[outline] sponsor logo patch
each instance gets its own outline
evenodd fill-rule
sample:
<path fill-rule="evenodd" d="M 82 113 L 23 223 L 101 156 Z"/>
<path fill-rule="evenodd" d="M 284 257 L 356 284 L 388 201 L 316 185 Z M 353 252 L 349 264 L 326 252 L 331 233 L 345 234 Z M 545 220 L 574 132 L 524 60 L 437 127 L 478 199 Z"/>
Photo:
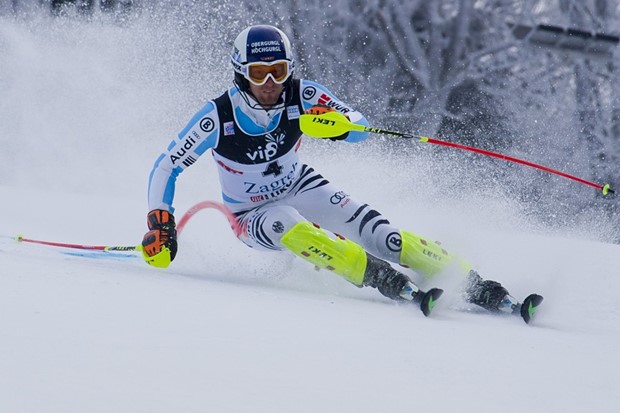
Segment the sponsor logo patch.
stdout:
<path fill-rule="evenodd" d="M 318 104 L 325 105 L 334 109 L 339 112 L 345 114 L 351 111 L 351 109 L 345 106 L 334 101 L 331 97 L 324 93 L 322 93 L 318 100 Z"/>
<path fill-rule="evenodd" d="M 209 132 L 213 130 L 215 125 L 214 126 L 214 122 L 210 117 L 206 117 L 200 120 L 200 129 L 205 132 Z"/>
<path fill-rule="evenodd" d="M 344 207 L 349 201 L 349 195 L 342 191 L 339 191 L 330 197 L 330 203 L 334 205 L 342 204 L 341 205 L 341 207 Z"/>
<path fill-rule="evenodd" d="M 184 140 L 180 142 L 175 153 L 170 154 L 170 160 L 173 165 L 182 158 L 185 157 L 198 141 L 201 138 L 194 139 L 194 136 L 188 135 Z M 187 166 L 189 166 L 197 160 L 189 155 L 183 163 Z"/>
<path fill-rule="evenodd" d="M 316 88 L 312 86 L 309 86 L 303 89 L 302 95 L 304 99 L 309 100 L 313 98 L 315 96 L 316 92 Z"/>
<path fill-rule="evenodd" d="M 279 221 L 275 221 L 272 226 L 272 230 L 277 233 L 283 233 L 284 231 L 284 225 Z"/>
<path fill-rule="evenodd" d="M 300 113 L 299 108 L 298 106 L 288 106 L 287 109 L 287 115 L 289 120 L 297 119 L 300 117 Z"/>
<path fill-rule="evenodd" d="M 234 135 L 235 133 L 235 129 L 234 122 L 232 121 L 230 122 L 225 122 L 224 125 L 224 135 L 227 136 Z"/>
<path fill-rule="evenodd" d="M 386 239 L 386 245 L 388 249 L 394 252 L 398 252 L 402 250 L 402 240 L 400 234 L 397 232 L 393 232 L 389 234 L 388 235 Z"/>

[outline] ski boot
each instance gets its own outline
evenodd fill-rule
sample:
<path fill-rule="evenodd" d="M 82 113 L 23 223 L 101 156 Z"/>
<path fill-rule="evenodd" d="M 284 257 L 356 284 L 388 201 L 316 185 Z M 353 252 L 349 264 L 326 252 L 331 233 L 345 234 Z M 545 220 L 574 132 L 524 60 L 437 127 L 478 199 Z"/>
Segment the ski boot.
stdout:
<path fill-rule="evenodd" d="M 508 293 L 508 292 L 499 282 L 488 280 L 483 280 L 476 271 L 472 270 L 468 273 L 464 297 L 466 301 L 477 305 L 493 313 L 507 314 L 521 316 L 526 323 L 529 323 L 538 306 L 543 301 L 543 297 L 537 294 L 531 294 L 521 303 Z"/>
<path fill-rule="evenodd" d="M 367 253 L 367 264 L 363 284 L 378 289 L 381 294 L 394 300 L 406 300 L 418 304 L 424 315 L 428 317 L 436 302 L 442 294 L 444 290 L 434 288 L 426 292 L 421 290 L 405 275 L 395 269 L 387 262 L 377 258 Z"/>

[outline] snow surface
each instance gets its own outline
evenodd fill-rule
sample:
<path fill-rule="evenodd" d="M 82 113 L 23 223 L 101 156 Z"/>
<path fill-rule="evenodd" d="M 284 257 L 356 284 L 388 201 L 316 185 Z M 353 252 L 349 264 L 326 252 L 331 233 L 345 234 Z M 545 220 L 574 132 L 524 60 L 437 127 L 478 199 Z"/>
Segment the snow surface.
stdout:
<path fill-rule="evenodd" d="M 438 239 L 473 262 L 485 278 L 497 279 L 520 299 L 533 291 L 545 295 L 544 307 L 531 327 L 516 319 L 484 314 L 460 302 L 454 275 L 427 283 L 448 289 L 430 319 L 411 306 L 395 304 L 369 289 L 358 289 L 326 271 L 317 272 L 302 261 L 284 253 L 258 253 L 236 241 L 222 216 L 208 210 L 195 216 L 180 239 L 180 253 L 170 269 L 156 270 L 136 258 L 76 256 L 70 250 L 15 242 L 9 238 L 22 233 L 34 239 L 97 245 L 136 245 L 145 231 L 145 182 L 155 157 L 206 98 L 215 96 L 230 80 L 225 56 L 221 56 L 222 80 L 193 85 L 196 74 L 173 75 L 180 48 L 171 35 L 168 44 L 152 39 L 156 31 L 143 18 L 123 28 L 105 20 L 86 23 L 37 17 L 22 22 L 0 17 L 0 271 L 0 412 L 357 412 L 401 411 L 524 412 L 616 412 L 620 403 L 620 302 L 620 246 L 608 243 L 611 237 L 603 219 L 578 216 L 570 226 L 552 229 L 523 212 L 517 202 L 489 188 L 447 188 L 445 184 L 480 171 L 458 165 L 458 156 L 446 157 L 425 147 L 402 153 L 388 149 L 377 139 L 357 145 L 306 140 L 302 149 L 306 160 L 352 195 L 373 205 L 398 225 Z M 199 201 L 219 198 L 211 157 L 207 156 L 180 177 L 176 208 L 180 214 Z"/>

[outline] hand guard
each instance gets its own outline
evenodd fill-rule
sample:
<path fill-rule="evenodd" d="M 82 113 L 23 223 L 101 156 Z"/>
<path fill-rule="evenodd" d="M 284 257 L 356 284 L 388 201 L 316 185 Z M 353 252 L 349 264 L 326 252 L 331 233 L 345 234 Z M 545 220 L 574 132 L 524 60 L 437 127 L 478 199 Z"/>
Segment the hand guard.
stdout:
<path fill-rule="evenodd" d="M 153 210 L 148 213 L 147 218 L 147 223 L 149 230 L 144 236 L 142 243 L 142 252 L 144 260 L 149 264 L 156 267 L 167 268 L 176 255 L 178 246 L 176 238 L 177 234 L 174 216 L 166 210 Z"/>
<path fill-rule="evenodd" d="M 316 115 L 322 115 L 322 114 L 335 111 L 335 109 L 329 106 L 321 104 L 317 104 L 308 109 L 305 113 L 307 114 Z M 348 132 L 347 132 L 339 136 L 328 138 L 329 139 L 333 141 L 343 140 L 347 138 L 348 136 Z M 347 114 L 345 116 L 348 118 Z"/>

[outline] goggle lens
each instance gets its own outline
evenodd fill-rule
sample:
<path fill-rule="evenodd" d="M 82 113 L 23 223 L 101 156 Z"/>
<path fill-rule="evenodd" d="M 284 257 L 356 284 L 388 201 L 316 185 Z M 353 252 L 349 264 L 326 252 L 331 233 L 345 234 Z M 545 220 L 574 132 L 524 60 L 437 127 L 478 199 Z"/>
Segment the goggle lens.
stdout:
<path fill-rule="evenodd" d="M 253 63 L 248 65 L 247 76 L 251 82 L 258 86 L 264 85 L 270 75 L 275 83 L 280 84 L 284 83 L 289 76 L 289 66 L 287 61 L 277 61 L 269 63 Z"/>

